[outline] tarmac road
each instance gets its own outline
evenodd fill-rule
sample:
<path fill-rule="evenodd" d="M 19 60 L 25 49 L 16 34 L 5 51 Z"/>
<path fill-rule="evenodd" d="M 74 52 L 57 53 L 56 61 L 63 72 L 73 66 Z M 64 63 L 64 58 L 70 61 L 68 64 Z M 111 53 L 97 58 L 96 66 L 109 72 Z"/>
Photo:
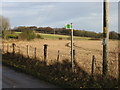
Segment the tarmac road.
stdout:
<path fill-rule="evenodd" d="M 23 73 L 16 72 L 13 70 L 7 67 L 3 66 L 2 67 L 2 88 L 59 88 L 51 84 L 37 79 L 31 76 L 29 76 Z"/>

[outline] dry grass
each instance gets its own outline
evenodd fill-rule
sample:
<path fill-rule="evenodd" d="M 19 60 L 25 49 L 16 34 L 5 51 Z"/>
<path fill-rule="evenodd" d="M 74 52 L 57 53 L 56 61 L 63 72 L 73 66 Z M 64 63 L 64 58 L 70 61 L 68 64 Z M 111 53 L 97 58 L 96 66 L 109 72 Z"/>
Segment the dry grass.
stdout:
<path fill-rule="evenodd" d="M 47 63 L 49 64 L 53 62 L 57 59 L 58 51 L 59 49 L 60 53 L 60 61 L 62 60 L 69 59 L 70 61 L 70 47 L 66 46 L 67 43 L 71 43 L 70 42 L 69 40 L 46 40 L 36 39 L 32 41 L 17 41 L 15 40 L 3 41 L 5 47 L 4 48 L 5 51 L 7 48 L 8 43 L 10 47 L 13 42 L 16 44 L 16 52 L 19 52 L 19 48 L 21 53 L 25 55 L 26 55 L 26 45 L 28 45 L 30 46 L 30 50 L 29 55 L 34 58 L 34 49 L 36 46 L 37 50 L 37 58 L 41 60 L 43 60 L 43 46 L 44 44 L 48 44 L 48 52 Z M 92 40 L 76 40 L 74 41 L 76 53 L 76 62 L 86 71 L 90 74 L 91 70 L 91 68 L 92 56 L 95 55 L 96 61 L 95 68 L 96 66 L 95 71 L 97 73 L 101 73 L 102 69 L 102 41 Z M 108 50 L 109 54 L 108 55 L 109 60 L 108 62 L 109 68 L 109 72 L 111 76 L 117 77 L 118 73 L 118 69 L 117 65 L 118 61 L 118 41 L 109 41 L 109 45 Z M 12 48 L 13 47 L 9 48 L 9 52 L 12 52 Z"/>

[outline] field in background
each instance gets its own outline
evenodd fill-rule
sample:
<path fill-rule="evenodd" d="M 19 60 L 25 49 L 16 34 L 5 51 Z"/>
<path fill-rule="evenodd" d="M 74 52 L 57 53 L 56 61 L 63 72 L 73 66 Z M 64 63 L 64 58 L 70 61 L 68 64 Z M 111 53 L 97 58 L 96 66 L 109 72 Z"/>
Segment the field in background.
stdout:
<path fill-rule="evenodd" d="M 70 36 L 66 35 L 58 35 L 54 34 L 56 35 L 52 34 L 48 34 L 38 33 L 37 34 L 41 35 L 42 38 L 47 39 L 61 39 L 59 38 L 63 39 L 67 39 L 65 40 L 70 39 Z M 77 40 L 88 40 L 92 38 L 88 37 L 80 37 L 74 36 L 74 39 Z"/>
<path fill-rule="evenodd" d="M 48 34 L 40 33 L 35 33 L 39 35 L 40 35 L 42 39 L 62 39 L 69 40 L 70 38 L 70 36 L 66 35 L 60 35 L 54 34 L 56 35 L 52 34 Z M 74 39 L 77 40 L 89 40 L 93 38 L 87 37 L 82 37 L 74 36 Z M 14 34 L 18 36 L 18 35 L 22 33 L 20 32 L 14 32 Z"/>
<path fill-rule="evenodd" d="M 27 53 L 26 48 L 27 50 L 26 45 L 29 45 L 29 56 L 33 58 L 34 58 L 34 52 L 35 46 L 37 49 L 37 58 L 41 60 L 43 60 L 43 49 L 44 44 L 47 44 L 48 46 L 48 50 L 47 63 L 50 64 L 57 60 L 58 52 L 59 49 L 60 53 L 60 57 L 59 61 L 66 60 L 64 59 L 69 59 L 70 61 L 70 40 L 53 40 L 49 39 L 49 40 L 40 39 L 36 39 L 32 41 L 19 41 L 15 40 L 9 41 L 3 41 L 6 47 L 3 49 L 7 49 L 7 45 L 11 46 L 13 42 L 16 44 L 16 52 L 19 52 L 25 55 L 25 57 Z M 76 62 L 86 71 L 90 74 L 91 70 L 92 57 L 94 54 L 96 59 L 95 62 L 95 72 L 98 73 L 102 73 L 102 41 L 98 40 L 74 40 L 74 46 L 76 54 Z M 112 39 L 109 43 L 109 49 L 108 47 L 109 57 L 108 55 L 109 60 L 108 62 L 109 68 L 109 72 L 111 76 L 117 77 L 118 73 L 118 66 L 117 68 L 118 62 L 118 41 L 112 41 Z M 12 48 L 9 48 L 9 52 L 12 52 Z"/>

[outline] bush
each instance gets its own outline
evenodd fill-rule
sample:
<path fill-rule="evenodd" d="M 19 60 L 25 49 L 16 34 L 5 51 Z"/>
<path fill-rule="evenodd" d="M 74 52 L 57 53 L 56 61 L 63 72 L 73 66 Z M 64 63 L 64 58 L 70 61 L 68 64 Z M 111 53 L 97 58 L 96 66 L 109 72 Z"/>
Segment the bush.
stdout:
<path fill-rule="evenodd" d="M 19 35 L 19 39 L 26 40 L 30 40 L 36 38 L 35 32 L 32 30 L 26 30 Z"/>
<path fill-rule="evenodd" d="M 41 37 L 42 36 L 38 34 L 37 33 L 36 38 L 44 39 L 45 38 Z"/>
<path fill-rule="evenodd" d="M 60 37 L 59 36 L 59 40 L 62 40 L 64 38 Z"/>
<path fill-rule="evenodd" d="M 16 39 L 18 39 L 18 36 L 13 34 L 10 34 L 6 36 L 7 39 L 11 38 Z"/>
<path fill-rule="evenodd" d="M 2 33 L 2 38 L 5 39 L 9 39 L 6 37 L 10 34 L 11 34 L 10 30 L 3 30 Z"/>

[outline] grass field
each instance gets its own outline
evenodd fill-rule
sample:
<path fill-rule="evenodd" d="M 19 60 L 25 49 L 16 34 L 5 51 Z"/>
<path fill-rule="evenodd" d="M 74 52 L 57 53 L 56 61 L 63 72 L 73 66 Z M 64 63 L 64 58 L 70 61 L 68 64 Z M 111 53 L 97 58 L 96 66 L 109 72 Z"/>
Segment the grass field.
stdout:
<path fill-rule="evenodd" d="M 21 32 L 13 32 L 16 34 L 21 34 Z"/>
<path fill-rule="evenodd" d="M 19 52 L 19 49 L 21 54 L 26 55 L 27 51 L 26 50 L 26 45 L 29 45 L 29 56 L 33 58 L 34 56 L 34 49 L 36 46 L 37 50 L 37 58 L 41 60 L 43 60 L 43 48 L 44 44 L 47 44 L 48 46 L 47 59 L 47 63 L 50 64 L 57 60 L 58 52 L 59 49 L 60 53 L 60 57 L 59 61 L 66 60 L 64 59 L 69 59 L 70 61 L 70 40 L 66 40 L 48 39 L 49 40 L 41 39 L 34 39 L 36 40 L 28 41 L 19 41 L 15 40 L 8 41 L 4 41 L 4 43 L 7 47 L 7 44 L 12 45 L 13 41 L 16 45 L 16 52 Z M 75 59 L 76 57 L 76 62 L 87 72 L 90 74 L 91 72 L 91 70 L 92 56 L 95 55 L 95 73 L 97 73 L 101 74 L 102 72 L 102 41 L 98 40 L 74 40 L 74 46 L 76 54 Z M 109 42 L 108 55 L 109 74 L 115 77 L 117 77 L 118 73 L 118 51 L 118 41 L 114 41 L 110 40 Z M 12 48 L 9 48 L 9 52 L 12 52 Z M 5 49 L 7 48 L 6 46 Z M 64 37 L 66 37 L 65 35 Z"/>
<path fill-rule="evenodd" d="M 48 34 L 38 33 L 37 34 L 41 35 L 42 38 L 47 39 L 59 39 L 60 38 L 68 40 L 67 39 L 71 37 L 67 35 L 58 35 L 54 34 L 56 35 L 52 34 Z M 80 37 L 74 36 L 74 39 L 77 40 L 88 40 L 92 38 L 86 37 Z"/>
<path fill-rule="evenodd" d="M 35 33 L 39 35 L 44 39 L 60 39 L 60 38 L 68 40 L 66 39 L 70 39 L 70 36 L 66 35 L 60 35 L 54 34 L 56 35 L 52 34 L 48 34 L 40 33 Z M 74 36 L 74 39 L 77 40 L 88 40 L 92 38 L 88 37 L 82 37 Z M 14 32 L 14 34 L 18 35 L 22 33 L 20 32 Z"/>

